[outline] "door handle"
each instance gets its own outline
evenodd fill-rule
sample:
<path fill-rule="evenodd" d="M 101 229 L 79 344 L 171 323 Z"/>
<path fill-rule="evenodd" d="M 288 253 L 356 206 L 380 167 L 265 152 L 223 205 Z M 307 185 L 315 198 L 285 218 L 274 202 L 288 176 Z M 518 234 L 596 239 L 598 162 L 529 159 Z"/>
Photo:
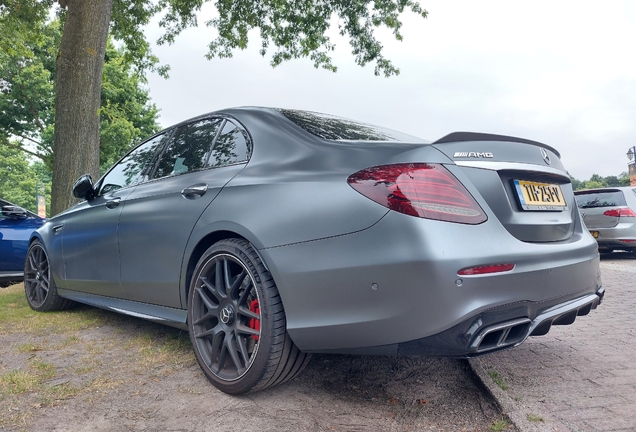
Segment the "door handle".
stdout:
<path fill-rule="evenodd" d="M 115 198 L 106 202 L 106 207 L 110 209 L 117 207 L 119 205 L 121 198 L 117 197 L 118 198 Z"/>
<path fill-rule="evenodd" d="M 202 196 L 206 193 L 208 189 L 208 185 L 204 183 L 198 183 L 200 184 L 195 184 L 188 187 L 182 190 L 181 193 L 184 197 L 189 199 L 194 198 L 198 196 Z"/>

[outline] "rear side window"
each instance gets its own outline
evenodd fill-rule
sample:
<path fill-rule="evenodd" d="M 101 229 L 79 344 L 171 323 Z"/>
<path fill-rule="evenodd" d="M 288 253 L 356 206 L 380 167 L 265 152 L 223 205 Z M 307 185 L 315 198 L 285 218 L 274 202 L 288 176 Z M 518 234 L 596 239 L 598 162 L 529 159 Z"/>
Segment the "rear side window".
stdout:
<path fill-rule="evenodd" d="M 214 167 L 218 167 L 248 161 L 250 150 L 248 137 L 245 131 L 230 121 L 226 121 L 222 131 L 216 141 L 212 150 L 209 161 L 209 166 Z"/>
<path fill-rule="evenodd" d="M 424 143 L 428 142 L 419 138 L 400 132 L 339 117 L 325 114 L 306 111 L 278 109 L 278 111 L 298 126 L 310 133 L 323 139 L 339 141 L 386 141 L 416 143 Z"/>
<path fill-rule="evenodd" d="M 216 118 L 217 119 L 204 119 L 178 128 L 173 137 L 162 154 L 157 164 L 153 178 L 158 178 L 195 171 L 205 168 L 210 153 L 210 149 L 223 121 L 224 120 Z"/>
<path fill-rule="evenodd" d="M 112 191 L 139 183 L 143 177 L 145 167 L 153 158 L 163 140 L 165 135 L 161 134 L 142 144 L 127 155 L 104 176 L 98 195 L 102 195 Z"/>
<path fill-rule="evenodd" d="M 623 206 L 627 205 L 625 197 L 622 191 L 618 190 L 612 191 L 586 192 L 574 195 L 579 208 L 609 207 Z"/>

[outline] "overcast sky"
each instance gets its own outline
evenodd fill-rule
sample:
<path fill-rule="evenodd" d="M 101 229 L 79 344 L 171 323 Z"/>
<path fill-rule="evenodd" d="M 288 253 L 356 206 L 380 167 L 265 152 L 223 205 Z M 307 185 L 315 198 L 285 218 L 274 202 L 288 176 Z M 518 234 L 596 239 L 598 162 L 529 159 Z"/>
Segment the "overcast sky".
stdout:
<path fill-rule="evenodd" d="M 216 34 L 204 26 L 184 32 L 173 45 L 153 48 L 162 62 L 171 65 L 170 79 L 149 75 L 150 95 L 161 111 L 160 124 L 167 126 L 202 113 L 230 107 L 252 105 L 303 109 L 334 114 L 395 129 L 433 141 L 453 131 L 475 131 L 517 136 L 546 143 L 560 151 L 565 166 L 574 177 L 585 181 L 595 172 L 602 176 L 617 175 L 627 170 L 626 151 L 636 143 L 636 1 L 599 1 L 542 0 L 526 1 L 422 0 L 421 4 L 430 14 L 425 21 L 412 14 L 402 15 L 404 42 L 396 42 L 386 30 L 378 33 L 385 47 L 384 54 L 402 70 L 400 76 L 388 78 L 373 76 L 373 66 L 362 68 L 355 64 L 347 39 L 333 38 L 337 45 L 333 60 L 340 70 L 336 73 L 315 69 L 309 59 L 293 60 L 273 69 L 269 65 L 270 57 L 260 57 L 258 32 L 252 35 L 248 49 L 235 54 L 234 58 L 208 61 L 204 57 L 207 45 Z M 162 33 L 155 22 L 147 28 L 148 39 L 155 40 Z M 202 10 L 201 25 L 213 12 L 212 7 Z"/>

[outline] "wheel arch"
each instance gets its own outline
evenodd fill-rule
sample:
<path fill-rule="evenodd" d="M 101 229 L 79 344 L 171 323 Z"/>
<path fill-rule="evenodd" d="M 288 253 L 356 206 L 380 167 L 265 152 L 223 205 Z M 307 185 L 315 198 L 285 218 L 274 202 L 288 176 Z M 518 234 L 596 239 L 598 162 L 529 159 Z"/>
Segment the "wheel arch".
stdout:
<path fill-rule="evenodd" d="M 247 232 L 243 229 L 236 229 L 236 227 L 220 227 L 215 230 L 210 231 L 206 234 L 202 235 L 196 243 L 192 242 L 194 245 L 187 248 L 182 271 L 182 283 L 181 296 L 182 308 L 187 309 L 188 298 L 190 285 L 196 265 L 201 257 L 209 247 L 221 240 L 232 238 L 243 239 L 251 243 L 267 271 L 269 268 L 263 256 L 259 251 L 259 243 L 251 233 Z"/>

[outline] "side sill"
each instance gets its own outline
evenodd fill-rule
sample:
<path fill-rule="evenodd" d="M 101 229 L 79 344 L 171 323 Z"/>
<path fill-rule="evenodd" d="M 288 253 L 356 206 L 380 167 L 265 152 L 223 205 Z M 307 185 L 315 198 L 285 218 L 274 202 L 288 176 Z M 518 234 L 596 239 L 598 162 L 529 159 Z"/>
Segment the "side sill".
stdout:
<path fill-rule="evenodd" d="M 167 325 L 188 331 L 187 322 L 187 310 L 178 309 L 121 299 L 102 296 L 87 293 L 64 289 L 58 289 L 58 294 L 62 297 L 84 304 L 93 306 L 107 310 Z"/>

